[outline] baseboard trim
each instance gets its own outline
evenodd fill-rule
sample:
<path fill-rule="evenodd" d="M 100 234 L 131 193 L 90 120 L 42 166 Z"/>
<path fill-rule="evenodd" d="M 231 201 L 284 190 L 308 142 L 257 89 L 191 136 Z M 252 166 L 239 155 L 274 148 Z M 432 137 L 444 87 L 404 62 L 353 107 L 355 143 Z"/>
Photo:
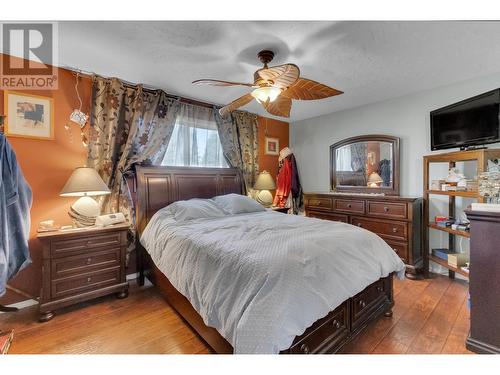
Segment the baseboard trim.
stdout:
<path fill-rule="evenodd" d="M 135 273 L 126 275 L 126 280 L 128 281 L 132 280 L 136 280 L 138 278 L 139 274 L 138 272 Z"/>

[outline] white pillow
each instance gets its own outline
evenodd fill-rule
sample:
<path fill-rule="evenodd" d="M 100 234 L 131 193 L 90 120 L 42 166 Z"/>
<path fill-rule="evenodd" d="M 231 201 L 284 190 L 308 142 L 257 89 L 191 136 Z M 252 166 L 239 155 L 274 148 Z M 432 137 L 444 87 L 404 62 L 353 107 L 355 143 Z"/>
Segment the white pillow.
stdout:
<path fill-rule="evenodd" d="M 193 199 L 175 202 L 166 207 L 166 210 L 171 213 L 176 221 L 182 221 L 198 219 L 203 218 L 216 218 L 225 216 L 225 214 L 212 200 L 206 199 L 198 199 Z"/>
<path fill-rule="evenodd" d="M 265 211 L 265 208 L 260 204 L 254 200 L 246 196 L 237 194 L 226 194 L 228 195 L 217 196 L 213 198 L 216 204 L 225 212 L 233 215 L 235 214 L 256 212 Z"/>

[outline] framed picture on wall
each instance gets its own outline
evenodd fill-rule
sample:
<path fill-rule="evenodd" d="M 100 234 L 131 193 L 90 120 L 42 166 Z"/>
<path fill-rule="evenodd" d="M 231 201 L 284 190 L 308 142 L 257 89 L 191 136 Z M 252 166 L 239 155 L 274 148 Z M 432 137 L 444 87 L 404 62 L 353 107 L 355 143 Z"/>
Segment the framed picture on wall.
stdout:
<path fill-rule="evenodd" d="M 265 140 L 265 154 L 268 155 L 278 155 L 279 153 L 279 140 L 278 138 L 274 138 L 266 137 Z"/>
<path fill-rule="evenodd" d="M 40 96 L 10 91 L 4 91 L 4 110 L 6 113 L 4 128 L 4 134 L 7 136 L 50 140 L 54 140 L 54 112 L 53 99 L 49 97 Z"/>

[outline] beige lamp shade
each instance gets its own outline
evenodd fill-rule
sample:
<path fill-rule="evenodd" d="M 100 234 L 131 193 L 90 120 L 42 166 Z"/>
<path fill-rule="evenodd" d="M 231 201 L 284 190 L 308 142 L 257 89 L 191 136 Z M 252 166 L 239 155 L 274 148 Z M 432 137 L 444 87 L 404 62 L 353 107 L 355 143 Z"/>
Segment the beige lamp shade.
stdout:
<path fill-rule="evenodd" d="M 110 194 L 110 191 L 108 187 L 104 182 L 95 169 L 88 167 L 80 167 L 75 169 L 61 191 L 60 196 L 94 196 Z"/>
<path fill-rule="evenodd" d="M 255 184 L 254 187 L 255 190 L 271 190 L 276 188 L 274 180 L 270 174 L 266 171 L 262 171 L 259 175 Z"/>
<path fill-rule="evenodd" d="M 379 184 L 383 182 L 382 178 L 381 177 L 378 173 L 374 172 L 372 172 L 369 177 L 368 182 L 368 186 L 371 187 L 377 187 L 377 184 Z"/>

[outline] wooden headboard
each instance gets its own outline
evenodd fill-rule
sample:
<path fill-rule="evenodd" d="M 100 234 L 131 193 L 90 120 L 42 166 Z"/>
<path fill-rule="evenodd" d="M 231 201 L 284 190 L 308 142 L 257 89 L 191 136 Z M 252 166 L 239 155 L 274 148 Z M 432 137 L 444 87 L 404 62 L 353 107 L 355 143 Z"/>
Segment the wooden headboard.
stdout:
<path fill-rule="evenodd" d="M 176 201 L 194 198 L 211 198 L 215 196 L 232 193 L 243 194 L 244 190 L 243 180 L 239 171 L 234 168 L 208 168 L 164 167 L 148 167 L 136 166 L 136 194 L 135 198 L 136 220 L 136 228 L 140 235 L 153 215 L 160 209 Z"/>

